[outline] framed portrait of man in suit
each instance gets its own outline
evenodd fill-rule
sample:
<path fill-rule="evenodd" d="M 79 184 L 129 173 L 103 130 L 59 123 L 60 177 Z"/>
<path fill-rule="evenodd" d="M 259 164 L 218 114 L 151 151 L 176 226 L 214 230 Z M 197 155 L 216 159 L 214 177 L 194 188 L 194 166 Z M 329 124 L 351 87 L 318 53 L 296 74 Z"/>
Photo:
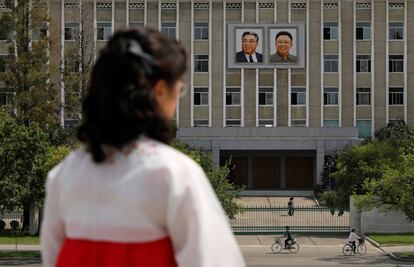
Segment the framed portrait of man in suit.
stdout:
<path fill-rule="evenodd" d="M 233 33 L 234 35 L 234 46 L 232 50 L 234 64 L 249 67 L 253 67 L 258 65 L 263 64 L 264 58 L 264 28 L 248 28 L 236 27 Z"/>

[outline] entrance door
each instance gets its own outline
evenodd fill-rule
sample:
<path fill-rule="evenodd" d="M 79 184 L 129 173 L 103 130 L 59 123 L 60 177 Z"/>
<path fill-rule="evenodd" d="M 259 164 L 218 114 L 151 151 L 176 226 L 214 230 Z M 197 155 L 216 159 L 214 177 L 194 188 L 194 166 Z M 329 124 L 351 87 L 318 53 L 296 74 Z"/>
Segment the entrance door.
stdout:
<path fill-rule="evenodd" d="M 240 186 L 245 185 L 247 188 L 247 169 L 248 161 L 247 157 L 231 157 L 230 172 L 228 177 L 229 181 L 235 184 Z M 223 166 L 226 161 L 230 159 L 229 157 L 222 157 L 221 160 L 221 165 Z"/>
<path fill-rule="evenodd" d="M 276 157 L 253 157 L 253 189 L 280 189 L 280 158 Z"/>
<path fill-rule="evenodd" d="M 313 186 L 314 163 L 314 159 L 311 157 L 287 157 L 286 160 L 286 188 L 312 188 Z"/>

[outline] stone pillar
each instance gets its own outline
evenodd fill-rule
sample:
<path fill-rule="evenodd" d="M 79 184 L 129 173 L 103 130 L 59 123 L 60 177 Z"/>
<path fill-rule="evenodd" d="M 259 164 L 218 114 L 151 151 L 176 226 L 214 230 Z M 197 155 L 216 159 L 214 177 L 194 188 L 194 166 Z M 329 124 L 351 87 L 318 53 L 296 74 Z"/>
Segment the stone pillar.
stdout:
<path fill-rule="evenodd" d="M 322 184 L 322 176 L 321 176 L 323 169 L 324 165 L 325 149 L 325 145 L 324 140 L 317 140 L 316 160 L 316 178 L 315 180 L 316 184 Z"/>
<path fill-rule="evenodd" d="M 218 140 L 212 140 L 211 149 L 212 149 L 213 163 L 218 166 L 220 163 L 220 145 Z"/>
<path fill-rule="evenodd" d="M 349 221 L 350 229 L 353 229 L 353 227 L 358 235 L 361 234 L 362 227 L 361 222 L 361 213 L 356 207 L 354 203 L 354 200 L 352 196 L 350 196 L 350 202 Z"/>
<path fill-rule="evenodd" d="M 286 156 L 284 155 L 282 155 L 280 161 L 280 172 L 281 181 L 280 179 L 281 184 L 280 185 L 282 189 L 286 188 Z"/>

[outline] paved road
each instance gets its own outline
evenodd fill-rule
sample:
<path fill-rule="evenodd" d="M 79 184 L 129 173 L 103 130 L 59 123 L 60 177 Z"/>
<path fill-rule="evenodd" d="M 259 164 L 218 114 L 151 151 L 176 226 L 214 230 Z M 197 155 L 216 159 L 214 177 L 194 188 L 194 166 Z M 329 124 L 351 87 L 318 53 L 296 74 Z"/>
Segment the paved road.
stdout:
<path fill-rule="evenodd" d="M 301 266 L 318 267 L 331 266 L 352 267 L 358 266 L 381 267 L 409 267 L 414 267 L 414 263 L 409 263 L 393 261 L 380 250 L 367 243 L 367 254 L 364 256 L 351 256 L 347 257 L 342 254 L 342 247 L 344 244 L 344 236 L 300 236 L 296 238 L 300 245 L 300 250 L 298 254 L 291 254 L 287 251 L 283 251 L 279 254 L 275 254 L 271 251 L 270 246 L 273 242 L 272 238 L 268 236 L 238 236 L 237 238 L 244 256 L 246 260 L 248 267 L 292 266 Z"/>
<path fill-rule="evenodd" d="M 414 267 L 414 262 L 412 263 L 393 261 L 380 250 L 367 243 L 368 250 L 366 256 L 352 256 L 344 257 L 341 250 L 347 237 L 341 236 L 295 236 L 300 246 L 300 250 L 298 254 L 291 254 L 287 251 L 283 251 L 279 254 L 272 253 L 270 247 L 274 239 L 270 236 L 236 236 L 240 246 L 248 267 L 293 266 L 297 267 L 301 266 L 316 267 L 334 266 L 349 267 L 361 266 L 372 267 Z M 13 261 L 0 261 L 0 267 L 14 267 L 18 266 L 25 267 L 40 267 L 42 266 L 39 260 Z"/>

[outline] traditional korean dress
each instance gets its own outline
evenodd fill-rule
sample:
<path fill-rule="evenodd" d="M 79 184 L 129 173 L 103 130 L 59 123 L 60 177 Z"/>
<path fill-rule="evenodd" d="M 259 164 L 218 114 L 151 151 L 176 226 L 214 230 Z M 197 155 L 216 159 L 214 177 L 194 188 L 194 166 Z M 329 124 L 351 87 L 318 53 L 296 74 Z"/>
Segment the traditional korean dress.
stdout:
<path fill-rule="evenodd" d="M 41 234 L 41 243 L 43 266 L 73 267 L 82 266 L 95 267 L 124 266 L 175 267 L 241 267 L 246 266 L 222 208 L 209 182 L 200 166 L 187 156 L 168 146 L 148 138 L 143 137 L 127 146 L 121 151 L 115 152 L 102 164 L 94 163 L 91 155 L 83 147 L 77 150 L 49 172 L 46 187 L 46 197 Z"/>

